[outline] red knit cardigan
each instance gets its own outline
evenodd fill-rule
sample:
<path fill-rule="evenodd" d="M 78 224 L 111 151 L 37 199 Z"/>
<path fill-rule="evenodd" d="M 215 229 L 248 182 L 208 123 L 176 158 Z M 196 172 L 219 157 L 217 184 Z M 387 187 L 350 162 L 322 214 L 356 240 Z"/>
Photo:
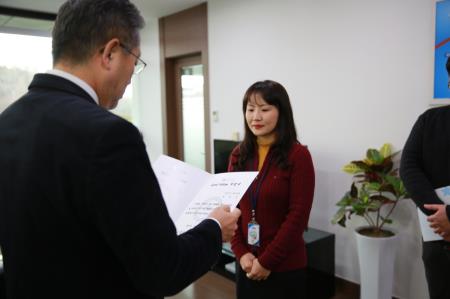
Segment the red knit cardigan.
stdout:
<path fill-rule="evenodd" d="M 239 204 L 242 213 L 239 219 L 237 232 L 230 243 L 238 261 L 246 252 L 253 252 L 257 257 L 261 265 L 265 268 L 275 272 L 280 272 L 293 270 L 306 267 L 307 261 L 305 244 L 303 238 L 303 233 L 307 225 L 312 204 L 315 180 L 313 163 L 308 149 L 303 145 L 296 143 L 291 148 L 288 155 L 288 168 L 284 170 L 276 166 L 274 162 L 266 158 L 259 174 L 268 171 L 261 186 L 256 208 L 256 220 L 260 227 L 260 247 L 254 247 L 247 244 L 247 226 L 251 219 L 251 201 L 249 195 L 250 188 L 254 189 L 262 175 L 258 176 L 242 198 Z M 231 153 L 228 171 L 234 171 L 233 166 L 237 161 L 239 154 L 239 145 Z M 246 170 L 255 170 L 258 161 L 254 161 L 253 169 Z"/>

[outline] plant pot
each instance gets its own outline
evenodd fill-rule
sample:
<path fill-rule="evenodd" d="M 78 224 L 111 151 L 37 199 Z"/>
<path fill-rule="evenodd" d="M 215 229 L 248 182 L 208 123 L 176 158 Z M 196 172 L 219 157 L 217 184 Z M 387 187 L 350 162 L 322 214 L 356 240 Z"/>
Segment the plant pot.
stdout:
<path fill-rule="evenodd" d="M 359 233 L 360 230 L 367 228 L 368 227 L 362 227 L 355 230 L 357 245 L 358 257 L 360 269 L 361 299 L 391 299 L 392 297 L 393 275 L 397 235 L 395 234 L 389 237 L 368 237 Z"/>

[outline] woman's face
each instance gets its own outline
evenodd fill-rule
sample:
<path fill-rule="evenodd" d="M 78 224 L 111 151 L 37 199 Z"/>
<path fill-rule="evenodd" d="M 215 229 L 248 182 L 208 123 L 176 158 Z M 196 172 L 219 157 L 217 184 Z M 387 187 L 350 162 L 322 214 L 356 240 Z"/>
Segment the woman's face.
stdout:
<path fill-rule="evenodd" d="M 274 106 L 269 104 L 262 98 L 260 94 L 251 95 L 246 108 L 245 116 L 247 124 L 253 134 L 258 137 L 267 137 L 274 134 L 276 125 L 278 121 L 279 113 L 278 109 Z"/>

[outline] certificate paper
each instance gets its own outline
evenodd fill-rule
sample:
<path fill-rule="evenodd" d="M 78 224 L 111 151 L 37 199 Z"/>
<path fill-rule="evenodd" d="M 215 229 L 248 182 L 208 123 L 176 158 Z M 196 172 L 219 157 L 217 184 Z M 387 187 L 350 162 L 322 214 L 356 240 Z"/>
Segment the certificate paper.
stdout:
<path fill-rule="evenodd" d="M 439 235 L 435 233 L 434 233 L 433 229 L 429 226 L 429 221 L 428 223 L 427 218 L 428 216 L 423 213 L 419 208 L 417 208 L 418 212 L 420 226 L 422 233 L 423 241 L 427 242 L 430 241 L 442 240 L 443 238 Z M 450 186 L 446 186 L 441 188 L 435 189 L 436 193 L 440 199 L 445 203 L 443 204 L 449 205 L 450 203 Z"/>
<path fill-rule="evenodd" d="M 205 219 L 214 208 L 223 204 L 228 205 L 232 208 L 236 207 L 242 197 L 259 172 L 233 172 L 227 173 L 211 174 L 195 167 L 191 166 L 186 163 L 170 157 L 162 155 L 153 164 L 153 169 L 157 178 L 166 204 L 170 215 L 176 226 L 178 235 L 192 228 Z"/>

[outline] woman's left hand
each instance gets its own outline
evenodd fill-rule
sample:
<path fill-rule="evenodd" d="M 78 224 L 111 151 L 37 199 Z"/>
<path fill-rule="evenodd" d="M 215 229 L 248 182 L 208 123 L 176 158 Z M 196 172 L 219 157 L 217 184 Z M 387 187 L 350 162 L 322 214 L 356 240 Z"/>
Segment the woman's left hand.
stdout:
<path fill-rule="evenodd" d="M 250 279 L 259 281 L 260 280 L 265 280 L 270 275 L 271 271 L 263 267 L 259 262 L 257 258 L 253 260 L 253 265 L 251 270 L 248 274 L 247 272 L 247 277 Z"/>

